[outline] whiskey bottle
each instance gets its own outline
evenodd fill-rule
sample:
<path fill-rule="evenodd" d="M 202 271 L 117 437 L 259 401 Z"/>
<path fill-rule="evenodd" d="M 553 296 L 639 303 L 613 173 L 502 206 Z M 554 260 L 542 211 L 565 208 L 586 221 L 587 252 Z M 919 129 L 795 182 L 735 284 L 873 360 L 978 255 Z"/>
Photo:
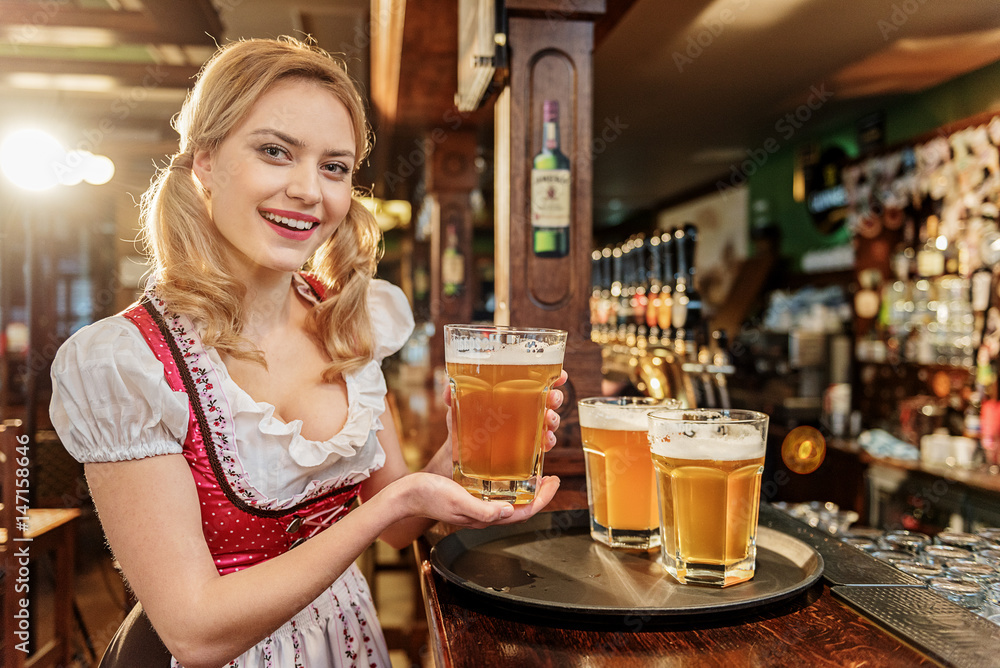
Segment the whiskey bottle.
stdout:
<path fill-rule="evenodd" d="M 543 145 L 541 151 L 534 156 L 531 174 L 531 218 L 534 252 L 537 256 L 559 258 L 569 254 L 569 233 L 572 206 L 571 191 L 571 174 L 569 158 L 560 150 L 558 101 L 546 100 L 543 104 Z"/>

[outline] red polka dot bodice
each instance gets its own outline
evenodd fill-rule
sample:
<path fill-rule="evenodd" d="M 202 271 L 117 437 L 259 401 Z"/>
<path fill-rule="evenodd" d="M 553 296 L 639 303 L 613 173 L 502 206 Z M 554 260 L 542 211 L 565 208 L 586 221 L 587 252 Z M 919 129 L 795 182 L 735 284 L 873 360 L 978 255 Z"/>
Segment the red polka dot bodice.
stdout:
<path fill-rule="evenodd" d="M 320 492 L 316 498 L 307 498 L 281 508 L 262 508 L 254 490 L 247 484 L 241 484 L 240 472 L 234 457 L 215 442 L 219 437 L 215 428 L 227 418 L 222 413 L 225 409 L 206 399 L 199 391 L 197 368 L 191 368 L 189 356 L 178 343 L 176 334 L 147 299 L 125 311 L 123 315 L 135 324 L 164 368 L 167 382 L 174 391 L 186 392 L 189 400 L 190 420 L 182 453 L 189 465 L 196 485 L 201 511 L 204 536 L 220 574 L 236 571 L 279 555 L 346 514 L 358 494 L 358 484 Z"/>

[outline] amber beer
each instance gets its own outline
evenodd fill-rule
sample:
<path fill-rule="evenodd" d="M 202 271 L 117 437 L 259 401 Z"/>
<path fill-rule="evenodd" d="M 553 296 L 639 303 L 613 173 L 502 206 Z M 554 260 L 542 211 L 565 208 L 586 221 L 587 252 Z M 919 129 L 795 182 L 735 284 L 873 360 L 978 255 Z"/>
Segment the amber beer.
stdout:
<path fill-rule="evenodd" d="M 649 550 L 660 545 L 659 520 L 655 481 L 648 441 L 647 413 L 654 408 L 676 406 L 674 399 L 668 405 L 648 397 L 593 397 L 578 401 L 582 442 L 585 455 L 586 475 L 592 538 L 613 548 Z"/>
<path fill-rule="evenodd" d="M 471 493 L 481 498 L 519 503 L 530 503 L 541 475 L 545 409 L 548 392 L 561 373 L 567 332 L 557 330 L 447 325 L 445 329 L 446 366 L 452 391 L 454 478 Z"/>
<path fill-rule="evenodd" d="M 692 409 L 671 411 L 655 411 L 649 414 L 649 441 L 656 478 L 660 517 L 661 552 L 665 569 L 679 582 L 727 586 L 748 580 L 754 576 L 756 561 L 756 537 L 761 480 L 766 443 L 767 416 L 753 411 Z"/>

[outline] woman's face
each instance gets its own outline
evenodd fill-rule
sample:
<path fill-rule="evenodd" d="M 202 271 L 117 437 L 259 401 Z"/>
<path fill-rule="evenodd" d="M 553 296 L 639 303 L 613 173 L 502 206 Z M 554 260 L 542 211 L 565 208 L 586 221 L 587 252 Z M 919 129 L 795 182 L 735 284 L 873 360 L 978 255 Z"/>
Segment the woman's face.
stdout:
<path fill-rule="evenodd" d="M 296 272 L 333 233 L 346 216 L 351 205 L 352 175 L 356 152 L 355 133 L 346 107 L 331 93 L 309 80 L 291 79 L 277 83 L 256 101 L 246 119 L 234 129 L 214 152 L 198 151 L 194 157 L 194 172 L 210 194 L 210 214 L 220 235 L 231 247 L 240 266 L 247 272 L 246 278 L 274 272 Z"/>

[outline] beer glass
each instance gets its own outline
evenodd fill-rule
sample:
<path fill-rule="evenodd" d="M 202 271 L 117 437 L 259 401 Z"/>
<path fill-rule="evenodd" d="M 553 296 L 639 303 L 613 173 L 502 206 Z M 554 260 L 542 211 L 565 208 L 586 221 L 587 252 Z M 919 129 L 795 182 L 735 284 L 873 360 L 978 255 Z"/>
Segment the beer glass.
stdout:
<path fill-rule="evenodd" d="M 657 482 L 663 566 L 681 584 L 702 584 L 723 587 L 749 580 L 754 576 L 760 489 L 766 445 L 768 418 L 764 413 L 742 410 L 685 409 L 651 411 L 648 416 L 649 442 Z"/>
<path fill-rule="evenodd" d="M 445 325 L 445 358 L 452 394 L 452 418 L 454 479 L 474 495 L 485 500 L 499 500 L 518 504 L 531 502 L 540 481 L 543 457 L 542 442 L 547 397 L 553 383 L 560 377 L 568 332 L 560 330 L 467 325 Z"/>
<path fill-rule="evenodd" d="M 580 400 L 578 404 L 582 441 L 585 456 L 586 474 L 591 533 L 593 539 L 611 547 L 647 550 L 659 547 L 660 538 L 656 487 L 648 441 L 647 413 L 654 408 L 680 408 L 680 403 L 672 398 L 663 402 L 650 397 L 593 397 Z"/>

